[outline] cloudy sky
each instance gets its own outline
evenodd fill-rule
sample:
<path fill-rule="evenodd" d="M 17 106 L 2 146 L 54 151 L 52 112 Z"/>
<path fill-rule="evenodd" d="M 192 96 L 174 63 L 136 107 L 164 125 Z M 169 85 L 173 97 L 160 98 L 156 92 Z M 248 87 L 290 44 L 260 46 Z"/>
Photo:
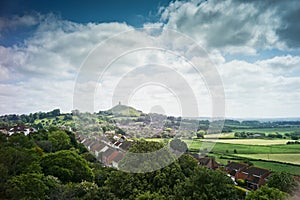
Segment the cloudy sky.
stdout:
<path fill-rule="evenodd" d="M 144 1 L 134 0 L 126 1 L 66 0 L 61 2 L 30 0 L 26 1 L 16 0 L 8 0 L 0 2 L 0 114 L 38 112 L 59 108 L 64 112 L 70 112 L 73 108 L 83 107 L 90 111 L 107 109 L 119 102 L 131 105 L 146 112 L 158 111 L 171 115 L 212 116 L 214 110 L 223 109 L 222 101 L 217 105 L 213 99 L 224 95 L 225 117 L 244 118 L 300 117 L 300 4 L 299 0 L 281 1 L 217 1 L 213 0 L 203 1 L 178 1 L 158 0 Z M 194 64 L 199 65 L 203 71 L 197 71 Z M 211 90 L 219 83 L 217 92 Z"/>

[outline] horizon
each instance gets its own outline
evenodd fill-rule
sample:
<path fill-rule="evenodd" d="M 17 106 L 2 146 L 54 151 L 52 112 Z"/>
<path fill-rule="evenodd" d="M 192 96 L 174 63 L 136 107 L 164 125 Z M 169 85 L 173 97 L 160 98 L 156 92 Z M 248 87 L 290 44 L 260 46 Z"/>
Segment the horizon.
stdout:
<path fill-rule="evenodd" d="M 117 0 L 107 2 L 95 1 L 83 2 L 78 0 L 60 2 L 29 0 L 25 4 L 20 0 L 0 2 L 0 115 L 44 112 L 58 107 L 63 112 L 69 112 L 77 108 L 91 112 L 108 109 L 120 101 L 146 113 L 155 111 L 170 116 L 197 117 L 212 118 L 219 116 L 228 119 L 300 119 L 300 40 L 299 15 L 300 2 L 296 0 L 286 2 L 276 1 L 271 4 L 267 2 L 252 2 L 230 1 L 219 2 L 214 0 L 203 1 L 199 0 L 185 1 L 158 0 L 141 2 L 136 0 L 128 2 Z"/>
<path fill-rule="evenodd" d="M 262 122 L 288 121 L 300 121 L 300 117 L 268 117 L 260 118 L 252 117 L 248 118 L 230 117 L 225 117 L 224 120 L 228 120 L 245 121 L 258 121 Z M 125 105 L 121 104 L 121 105 L 125 106 L 130 107 L 145 114 L 159 114 L 164 115 L 170 117 L 181 117 L 185 119 L 191 119 L 204 120 L 208 120 L 213 119 L 212 117 L 204 116 L 195 117 L 191 117 L 185 116 L 187 117 L 169 115 L 161 113 L 153 112 L 146 112 L 142 110 L 129 105 Z M 27 113 L 11 113 L 1 114 L 0 117 L 2 116 L 9 115 L 15 115 L 13 114 L 20 115 L 27 115 L 42 112 L 43 113 L 54 111 L 52 110 L 59 109 L 61 112 L 61 109 L 59 108 L 55 108 L 53 109 L 52 109 L 44 111 L 39 110 L 39 111 Z M 90 113 L 92 112 L 85 111 L 88 113 L 92 114 L 97 113 L 101 111 L 107 111 L 112 109 L 120 104 L 116 104 L 116 105 L 110 108 L 104 110 L 100 110 Z M 72 111 L 62 112 L 60 113 L 62 114 L 68 114 L 73 113 L 71 112 L 75 110 L 70 110 Z M 218 119 L 218 117 L 213 118 L 216 119 Z"/>

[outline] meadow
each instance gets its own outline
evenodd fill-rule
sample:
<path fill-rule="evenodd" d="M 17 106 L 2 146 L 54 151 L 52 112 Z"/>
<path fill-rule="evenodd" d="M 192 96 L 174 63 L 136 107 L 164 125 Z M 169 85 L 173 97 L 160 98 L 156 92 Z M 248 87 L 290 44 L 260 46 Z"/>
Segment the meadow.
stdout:
<path fill-rule="evenodd" d="M 286 133 L 291 133 L 295 131 L 299 131 L 300 129 L 300 127 L 296 126 L 292 127 L 284 127 L 268 128 L 255 128 L 239 129 L 234 129 L 233 132 L 246 132 L 261 133 L 265 133 L 267 135 L 271 133 L 278 133 L 284 135 Z"/>
<path fill-rule="evenodd" d="M 293 154 L 236 154 L 237 156 L 246 158 L 257 159 L 273 161 L 277 161 L 282 162 L 296 164 L 300 165 L 300 154 L 295 153 Z"/>
<path fill-rule="evenodd" d="M 202 141 L 198 139 L 192 140 L 184 140 L 188 146 L 189 151 L 197 153 L 202 152 L 209 153 L 208 156 L 214 156 L 218 162 L 225 164 L 230 160 L 241 162 L 249 161 L 256 166 L 268 169 L 279 172 L 285 172 L 296 175 L 300 175 L 300 144 L 287 145 L 286 140 L 278 139 L 269 140 L 267 139 L 220 139 L 215 142 Z M 152 139 L 146 139 L 148 140 L 166 143 L 169 139 L 154 138 Z"/>
<path fill-rule="evenodd" d="M 272 145 L 285 144 L 289 141 L 291 141 L 292 140 L 284 139 L 217 139 L 216 142 L 219 143 L 239 144 L 252 145 Z M 208 141 L 210 140 L 202 140 L 200 141 Z"/>
<path fill-rule="evenodd" d="M 255 166 L 267 169 L 269 169 L 275 172 L 284 172 L 300 176 L 300 165 L 296 165 L 287 163 L 276 162 L 272 161 L 268 161 L 252 159 L 246 159 L 249 161 Z M 227 164 L 228 160 L 239 162 L 243 162 L 243 159 L 240 157 L 231 156 L 227 156 L 215 154 L 209 154 L 209 156 L 212 156 L 216 158 L 216 161 L 221 163 L 225 165 Z"/>

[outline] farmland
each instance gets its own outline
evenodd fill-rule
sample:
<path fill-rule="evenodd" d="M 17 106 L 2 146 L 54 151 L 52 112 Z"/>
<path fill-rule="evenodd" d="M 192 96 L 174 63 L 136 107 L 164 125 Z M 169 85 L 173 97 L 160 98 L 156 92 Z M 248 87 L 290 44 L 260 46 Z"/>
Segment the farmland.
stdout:
<path fill-rule="evenodd" d="M 284 127 L 268 128 L 256 128 L 252 129 L 254 128 L 242 129 L 233 129 L 233 132 L 240 132 L 242 131 L 247 132 L 264 133 L 267 135 L 270 133 L 278 133 L 280 134 L 291 133 L 295 131 L 299 131 L 300 129 L 299 125 L 294 127 Z"/>
<path fill-rule="evenodd" d="M 296 164 L 300 165 L 300 154 L 299 154 L 293 153 L 295 154 L 236 154 L 237 156 L 242 157 L 254 159 L 256 159 L 276 161 L 289 163 Z"/>
<path fill-rule="evenodd" d="M 260 160 L 252 159 L 248 160 L 254 165 L 262 168 L 269 169 L 275 172 L 284 172 L 289 173 L 295 175 L 300 175 L 300 166 L 287 163 L 276 162 Z M 209 156 L 211 156 L 215 157 L 217 162 L 219 162 L 223 164 L 227 164 L 228 160 L 236 161 L 239 162 L 239 161 L 243 162 L 244 160 L 243 158 L 239 157 L 231 156 L 227 156 L 215 154 L 209 154 Z"/>
<path fill-rule="evenodd" d="M 292 140 L 282 139 L 217 139 L 216 142 L 219 143 L 239 144 L 252 145 L 272 145 L 285 144 L 289 141 L 291 141 Z M 201 141 L 205 141 L 207 140 L 203 140 Z"/>
<path fill-rule="evenodd" d="M 195 152 L 203 152 L 203 150 L 210 151 L 209 156 L 214 156 L 218 162 L 226 164 L 228 160 L 249 161 L 256 166 L 280 172 L 287 172 L 296 175 L 300 175 L 300 144 L 286 145 L 287 140 L 279 139 L 270 140 L 264 139 L 222 139 L 216 140 L 216 143 L 210 142 L 206 140 L 201 140 L 195 139 L 193 140 L 184 140 L 187 144 L 190 151 Z M 161 139 L 153 138 L 148 140 L 167 143 L 168 139 Z"/>

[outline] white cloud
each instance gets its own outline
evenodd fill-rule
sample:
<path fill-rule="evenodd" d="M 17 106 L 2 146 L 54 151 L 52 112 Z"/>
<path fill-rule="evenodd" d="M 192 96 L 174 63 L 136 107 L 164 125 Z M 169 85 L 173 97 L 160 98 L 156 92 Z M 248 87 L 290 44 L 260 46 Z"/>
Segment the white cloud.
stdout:
<path fill-rule="evenodd" d="M 53 15 L 40 16 L 37 22 L 29 17 L 18 23 L 38 26 L 33 35 L 25 40 L 23 44 L 7 47 L 0 46 L 0 102 L 1 114 L 8 113 L 18 113 L 50 110 L 57 107 L 66 112 L 73 108 L 73 91 L 78 70 L 86 57 L 94 49 L 94 57 L 88 61 L 92 68 L 85 69 L 81 68 L 82 76 L 78 81 L 80 101 L 85 102 L 92 99 L 85 94 L 94 93 L 95 109 L 106 109 L 113 105 L 113 96 L 118 83 L 135 69 L 146 64 L 157 64 L 171 68 L 178 76 L 173 76 L 162 69 L 155 72 L 146 69 L 138 72 L 127 83 L 127 87 L 139 86 L 134 84 L 144 80 L 168 81 L 173 88 L 186 92 L 183 84 L 178 84 L 180 77 L 185 80 L 194 93 L 198 101 L 201 116 L 208 116 L 212 113 L 210 94 L 205 84 L 205 78 L 210 80 L 213 85 L 215 72 L 210 68 L 211 62 L 216 64 L 224 84 L 227 106 L 227 116 L 234 117 L 254 117 L 297 116 L 300 109 L 300 57 L 290 55 L 280 56 L 251 63 L 238 59 L 227 62 L 223 55 L 237 53 L 258 54 L 258 49 L 279 48 L 292 48 L 284 37 L 277 31 L 284 21 L 274 6 L 269 8 L 263 3 L 242 3 L 234 1 L 181 2 L 177 1 L 172 3 L 166 8 L 162 9 L 161 20 L 168 24 L 156 23 L 143 25 L 146 30 L 135 30 L 131 27 L 123 23 L 80 24 L 63 20 Z M 143 87 L 135 93 L 130 104 L 135 105 L 140 109 L 150 110 L 159 104 L 164 110 L 176 115 L 180 110 L 173 94 L 169 93 L 163 88 L 153 85 L 149 87 Z M 99 75 L 101 64 L 109 64 L 100 59 L 105 58 L 114 59 L 116 54 L 123 53 L 128 49 L 135 50 L 115 60 L 107 69 L 102 80 L 98 82 Z M 191 43 L 184 34 L 180 37 L 173 37 L 171 33 L 165 30 L 154 31 L 148 27 L 161 27 L 174 29 L 192 37 L 196 41 Z M 131 30 L 130 34 L 114 40 L 103 49 L 100 48 L 110 36 Z M 199 64 L 203 72 L 199 74 L 187 61 Z M 204 46 L 209 51 L 209 58 L 204 50 L 198 51 L 196 43 Z M 161 49 L 150 49 L 160 45 Z M 189 56 L 184 60 L 182 56 Z M 126 94 L 120 93 L 124 96 L 133 94 Z M 266 12 L 261 12 L 264 7 Z"/>
<path fill-rule="evenodd" d="M 299 5 L 297 1 L 285 2 L 277 2 L 271 3 L 263 1 L 240 1 L 236 0 L 220 1 L 213 0 L 205 1 L 196 0 L 192 1 L 175 1 L 165 8 L 161 10 L 161 21 L 166 22 L 166 27 L 177 30 L 193 37 L 202 45 L 208 49 L 218 49 L 230 54 L 256 54 L 258 49 L 269 49 L 276 48 L 283 49 L 299 47 L 299 37 L 295 35 L 297 32 L 299 36 L 299 24 L 296 20 L 300 9 Z M 282 13 L 283 8 L 286 10 Z"/>
<path fill-rule="evenodd" d="M 7 29 L 16 29 L 22 27 L 28 27 L 33 26 L 38 24 L 41 16 L 36 14 L 37 15 L 30 15 L 16 16 L 18 15 L 12 16 L 11 20 L 4 17 L 0 17 L 0 35 L 1 33 L 1 32 Z"/>
<path fill-rule="evenodd" d="M 260 61 L 254 63 L 250 63 L 243 61 L 234 60 L 219 67 L 219 70 L 223 80 L 225 90 L 227 107 L 227 115 L 235 117 L 243 116 L 247 117 L 272 117 L 276 116 L 279 117 L 292 116 L 296 117 L 299 115 L 298 111 L 300 108 L 299 101 L 300 103 L 300 94 L 299 96 L 300 88 L 300 79 L 299 75 L 295 77 L 288 76 L 282 71 L 280 72 L 272 67 L 271 63 L 274 64 L 281 65 L 283 70 L 287 70 L 281 63 L 294 63 L 299 59 L 298 57 L 284 56 L 282 57 L 276 57 L 272 59 Z M 287 68 L 290 65 L 286 65 Z"/>

